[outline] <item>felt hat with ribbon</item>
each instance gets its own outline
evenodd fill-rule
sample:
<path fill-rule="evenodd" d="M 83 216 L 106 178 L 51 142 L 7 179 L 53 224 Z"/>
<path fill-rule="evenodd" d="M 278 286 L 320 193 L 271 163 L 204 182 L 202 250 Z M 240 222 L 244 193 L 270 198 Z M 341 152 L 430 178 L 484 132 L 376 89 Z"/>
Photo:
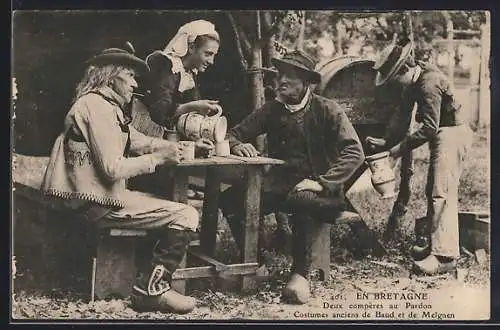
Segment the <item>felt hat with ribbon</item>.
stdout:
<path fill-rule="evenodd" d="M 294 50 L 286 54 L 281 58 L 272 58 L 271 61 L 274 66 L 280 71 L 280 69 L 292 68 L 298 72 L 307 81 L 311 83 L 316 84 L 321 81 L 321 74 L 314 70 L 315 66 L 314 60 L 303 52 L 298 50 Z"/>
<path fill-rule="evenodd" d="M 117 48 L 111 48 L 105 49 L 85 62 L 88 65 L 104 65 L 111 64 L 128 66 L 133 68 L 141 73 L 146 73 L 149 69 L 145 61 L 139 58 L 134 55 L 135 51 L 133 46 L 130 42 L 126 42 L 125 49 Z"/>
<path fill-rule="evenodd" d="M 385 48 L 380 54 L 378 58 L 373 67 L 377 71 L 376 80 L 375 82 L 376 86 L 380 86 L 384 84 L 392 78 L 401 68 L 409 57 L 414 44 L 408 39 L 405 39 L 397 43 L 393 43 Z"/>

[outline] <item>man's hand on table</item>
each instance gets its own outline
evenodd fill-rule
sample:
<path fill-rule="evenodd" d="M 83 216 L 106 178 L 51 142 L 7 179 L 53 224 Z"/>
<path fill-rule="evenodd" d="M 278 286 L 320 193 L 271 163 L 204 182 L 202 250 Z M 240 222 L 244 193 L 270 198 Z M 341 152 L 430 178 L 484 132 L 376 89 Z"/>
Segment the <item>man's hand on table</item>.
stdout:
<path fill-rule="evenodd" d="M 298 192 L 308 190 L 308 191 L 319 192 L 323 191 L 324 187 L 319 183 L 316 181 L 308 179 L 305 179 L 301 181 L 292 189 L 292 192 Z"/>
<path fill-rule="evenodd" d="M 243 143 L 233 147 L 231 151 L 237 156 L 244 157 L 256 157 L 260 154 L 256 149 L 251 143 Z"/>

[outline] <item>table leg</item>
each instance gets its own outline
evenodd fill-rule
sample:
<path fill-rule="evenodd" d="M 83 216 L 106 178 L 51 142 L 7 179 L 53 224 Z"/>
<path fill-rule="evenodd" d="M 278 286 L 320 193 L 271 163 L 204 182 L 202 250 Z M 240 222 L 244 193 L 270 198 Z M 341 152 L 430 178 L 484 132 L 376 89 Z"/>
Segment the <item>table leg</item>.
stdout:
<path fill-rule="evenodd" d="M 219 206 L 220 184 L 221 184 L 219 172 L 216 167 L 209 167 L 206 169 L 205 184 L 205 191 L 202 215 L 203 216 L 200 235 L 200 247 L 204 254 L 208 256 L 213 257 L 216 245 L 216 236 L 218 224 Z"/>
<path fill-rule="evenodd" d="M 261 167 L 255 166 L 250 166 L 245 170 L 246 189 L 244 201 L 244 217 L 245 221 L 244 236 L 244 241 L 242 255 L 242 263 L 250 263 L 258 261 L 260 209 L 262 171 Z M 243 292 L 253 290 L 256 286 L 256 282 L 251 276 L 245 276 L 243 279 L 241 288 Z"/>
<path fill-rule="evenodd" d="M 188 189 L 188 173 L 182 168 L 177 168 L 172 174 L 170 181 L 171 182 L 168 193 L 169 198 L 173 201 L 181 203 L 187 203 L 188 201 L 187 193 Z"/>
<path fill-rule="evenodd" d="M 181 203 L 187 203 L 188 201 L 187 193 L 188 187 L 188 172 L 181 168 L 177 168 L 173 174 L 171 178 L 170 191 L 169 189 L 168 194 L 173 201 Z M 173 280 L 171 283 L 172 288 L 179 293 L 184 294 L 186 290 L 186 280 L 183 279 L 179 280 Z M 187 264 L 187 253 L 183 258 L 178 268 L 185 268 Z"/>

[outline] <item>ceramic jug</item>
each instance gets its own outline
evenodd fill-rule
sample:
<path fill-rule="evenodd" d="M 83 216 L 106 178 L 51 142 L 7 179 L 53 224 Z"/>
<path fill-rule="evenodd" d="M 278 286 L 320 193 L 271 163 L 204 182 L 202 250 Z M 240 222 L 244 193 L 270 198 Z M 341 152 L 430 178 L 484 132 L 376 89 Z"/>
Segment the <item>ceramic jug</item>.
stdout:
<path fill-rule="evenodd" d="M 389 152 L 386 151 L 372 155 L 366 157 L 366 161 L 372 173 L 371 177 L 371 181 L 373 186 L 376 191 L 382 195 L 382 198 L 388 198 L 392 197 L 396 195 L 396 180 L 394 171 L 390 164 L 389 157 Z"/>
<path fill-rule="evenodd" d="M 211 116 L 206 116 L 193 112 L 187 113 L 180 116 L 177 125 L 177 131 L 187 138 L 193 140 L 197 140 L 200 138 L 207 138 L 214 142 L 224 141 L 227 130 L 227 119 L 222 115 L 222 109 L 219 105 L 217 113 Z"/>

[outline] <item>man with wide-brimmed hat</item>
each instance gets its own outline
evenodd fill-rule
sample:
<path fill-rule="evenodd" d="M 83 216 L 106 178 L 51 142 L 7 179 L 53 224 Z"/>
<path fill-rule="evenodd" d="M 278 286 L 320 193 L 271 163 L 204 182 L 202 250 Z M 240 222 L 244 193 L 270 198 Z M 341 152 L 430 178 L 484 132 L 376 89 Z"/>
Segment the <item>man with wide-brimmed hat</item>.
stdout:
<path fill-rule="evenodd" d="M 428 142 L 430 151 L 430 163 L 427 180 L 426 193 L 428 204 L 427 214 L 423 232 L 416 227 L 417 240 L 412 250 L 415 261 L 415 270 L 427 274 L 437 274 L 455 270 L 455 260 L 459 255 L 458 208 L 458 186 L 465 156 L 470 145 L 472 132 L 464 120 L 462 107 L 457 101 L 450 80 L 432 64 L 417 63 L 411 53 L 414 44 L 406 38 L 399 42 L 392 44 L 383 50 L 374 67 L 377 71 L 375 85 L 380 86 L 390 83 L 399 84 L 405 88 L 404 96 L 407 109 L 401 109 L 383 139 L 368 137 L 367 142 L 377 148 L 390 148 L 390 155 L 395 158 Z M 396 130 L 393 126 L 407 126 L 414 103 L 417 103 L 416 121 L 422 123 L 420 128 L 400 141 L 394 141 L 393 137 Z"/>
<path fill-rule="evenodd" d="M 155 172 L 156 166 L 181 160 L 182 148 L 180 144 L 146 136 L 132 127 L 124 111 L 138 85 L 135 74 L 147 72 L 148 68 L 145 62 L 133 55 L 133 46 L 129 50 L 114 48 L 104 50 L 89 60 L 83 78 L 77 86 L 75 100 L 65 119 L 64 130 L 55 141 L 42 185 L 42 190 L 45 195 L 60 201 L 65 206 L 74 210 L 75 216 L 102 228 L 131 228 L 149 230 L 157 241 L 147 260 L 142 266 L 132 296 L 132 307 L 139 311 L 152 311 L 186 313 L 195 308 L 195 300 L 174 291 L 170 286 L 171 278 L 186 252 L 189 243 L 198 227 L 199 213 L 191 206 L 162 199 L 149 194 L 126 189 L 126 180 L 132 177 Z"/>
<path fill-rule="evenodd" d="M 314 70 L 315 62 L 301 51 L 293 51 L 280 58 L 271 59 L 278 71 L 276 99 L 266 103 L 245 118 L 229 132 L 231 152 L 237 156 L 252 157 L 259 154 L 250 142 L 259 135 L 267 132 L 268 152 L 269 156 L 287 161 L 286 165 L 272 168 L 263 181 L 262 202 L 262 213 L 281 211 L 291 214 L 293 233 L 292 255 L 293 261 L 291 277 L 283 292 L 284 298 L 293 303 L 306 303 L 310 296 L 309 281 L 311 261 L 309 244 L 304 235 L 313 220 L 331 221 L 345 208 L 343 183 L 351 176 L 364 160 L 364 154 L 357 134 L 342 108 L 335 101 L 313 94 L 310 85 L 320 83 L 321 75 Z M 244 187 L 234 185 L 223 193 L 221 201 L 221 208 L 229 223 L 234 237 L 241 250 L 243 235 L 242 216 L 241 212 L 244 193 Z"/>

